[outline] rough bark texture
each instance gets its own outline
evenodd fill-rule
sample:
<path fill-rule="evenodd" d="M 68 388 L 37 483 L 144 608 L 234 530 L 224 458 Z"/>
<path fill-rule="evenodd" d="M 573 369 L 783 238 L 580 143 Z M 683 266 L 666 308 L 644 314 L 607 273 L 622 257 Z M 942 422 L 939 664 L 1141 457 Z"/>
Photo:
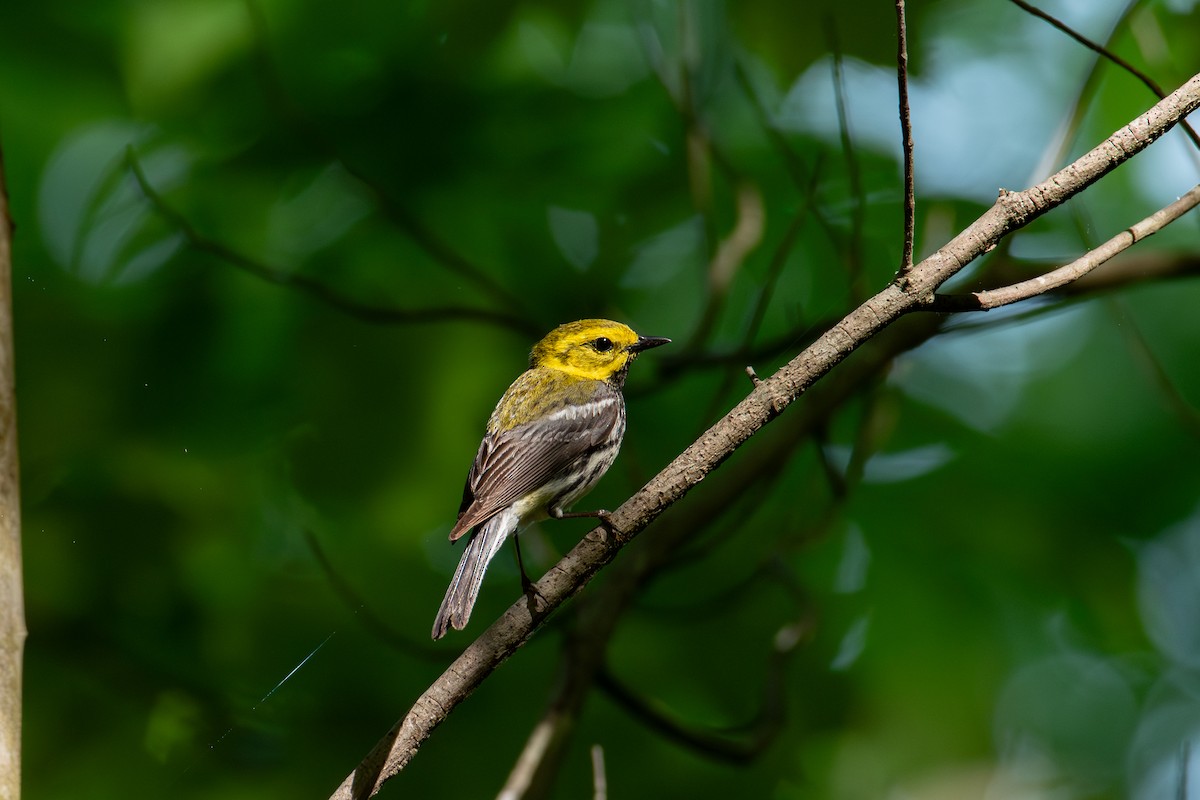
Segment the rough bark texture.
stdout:
<path fill-rule="evenodd" d="M 0 800 L 16 800 L 20 795 L 20 764 L 22 679 L 23 648 L 26 634 L 23 599 L 16 418 L 11 300 L 11 240 L 12 230 L 2 163 L 0 158 Z"/>
<path fill-rule="evenodd" d="M 774 375 L 758 384 L 753 391 L 611 516 L 618 534 L 608 534 L 603 527 L 592 531 L 536 584 L 543 602 L 533 609 L 525 599 L 513 605 L 448 668 L 333 793 L 334 800 L 369 797 L 406 766 L 435 728 L 505 660 L 530 638 L 552 611 L 576 593 L 631 540 L 669 506 L 684 496 L 744 443 L 848 355 L 906 313 L 934 307 L 936 289 L 971 261 L 994 248 L 1003 237 L 1082 191 L 1130 157 L 1141 151 L 1200 105 L 1200 74 L 1083 156 L 1038 185 L 1019 193 L 1002 190 L 996 204 L 955 238 L 850 313 Z"/>

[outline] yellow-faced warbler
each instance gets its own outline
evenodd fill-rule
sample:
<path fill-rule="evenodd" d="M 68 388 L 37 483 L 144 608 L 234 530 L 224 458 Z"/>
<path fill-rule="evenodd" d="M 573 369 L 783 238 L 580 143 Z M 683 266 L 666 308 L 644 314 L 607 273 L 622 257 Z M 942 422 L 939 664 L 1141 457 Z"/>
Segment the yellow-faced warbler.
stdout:
<path fill-rule="evenodd" d="M 626 430 L 626 414 L 622 390 L 630 364 L 641 351 L 668 343 L 668 338 L 640 336 L 624 324 L 606 320 L 590 319 L 560 325 L 532 348 L 529 369 L 516 379 L 501 398 L 487 423 L 486 433 L 468 475 L 457 521 L 449 535 L 452 543 L 470 532 L 470 537 L 433 625 L 432 637 L 439 640 L 451 626 L 461 630 L 467 624 L 487 567 L 507 538 L 534 521 L 551 517 L 602 516 L 602 512 L 569 514 L 565 511 L 595 485 L 614 461 Z"/>

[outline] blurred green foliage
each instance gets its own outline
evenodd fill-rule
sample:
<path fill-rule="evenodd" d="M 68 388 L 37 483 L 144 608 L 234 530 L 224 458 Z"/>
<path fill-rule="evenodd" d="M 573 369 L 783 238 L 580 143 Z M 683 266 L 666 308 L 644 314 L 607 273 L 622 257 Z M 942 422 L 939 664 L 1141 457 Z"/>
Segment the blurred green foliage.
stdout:
<path fill-rule="evenodd" d="M 485 417 L 539 335 L 563 320 L 605 314 L 677 343 L 642 359 L 630 379 L 630 431 L 622 458 L 587 504 L 614 508 L 748 390 L 746 362 L 765 376 L 897 269 L 901 215 L 892 4 L 598 0 L 592 3 L 251 0 L 9 3 L 0 30 L 0 127 L 16 231 L 14 286 L 28 619 L 24 776 L 29 799 L 324 797 L 448 663 L 519 592 L 514 564 L 496 559 L 470 629 L 433 647 L 427 632 L 458 553 L 445 542 Z M 935 338 L 852 388 L 761 488 L 732 501 L 639 596 L 608 648 L 608 667 L 622 683 L 688 726 L 736 735 L 759 712 L 775 635 L 803 619 L 805 636 L 784 666 L 784 728 L 748 763 L 728 764 L 664 739 L 599 691 L 591 695 L 556 788 L 562 798 L 591 792 L 590 746 L 603 747 L 610 797 L 1172 797 L 1200 730 L 1200 468 L 1196 434 L 1200 284 L 1149 280 L 1118 294 L 944 321 Z M 942 0 L 908 5 L 917 168 L 917 254 L 932 252 L 991 202 L 999 185 L 1019 189 L 1092 146 L 1154 102 L 1141 84 L 1002 0 Z M 555 684 L 562 625 L 553 623 L 452 715 L 383 796 L 478 797 L 497 793 Z M 1018 234 L 1001 254 L 1030 270 L 1077 254 L 1147 215 L 1196 183 L 1195 157 L 1175 132 L 1075 201 Z M 1188 1 L 1049 3 L 1045 6 L 1173 88 L 1191 74 L 1200 21 Z M 706 267 L 743 216 L 748 195 L 764 208 L 761 239 L 717 292 Z M 542 571 L 588 527 L 564 521 L 527 532 L 527 552 Z M 1196 250 L 1196 220 L 1185 218 L 1129 256 Z M 785 430 L 781 419 L 720 470 L 748 469 Z M 716 489 L 714 476 L 662 520 Z"/>

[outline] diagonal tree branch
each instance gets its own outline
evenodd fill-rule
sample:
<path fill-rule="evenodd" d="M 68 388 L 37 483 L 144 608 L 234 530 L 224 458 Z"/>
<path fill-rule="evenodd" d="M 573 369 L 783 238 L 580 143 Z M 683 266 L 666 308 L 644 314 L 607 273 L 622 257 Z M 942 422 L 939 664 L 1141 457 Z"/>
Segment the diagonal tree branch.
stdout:
<path fill-rule="evenodd" d="M 714 476 L 706 491 L 662 521 L 655 529 L 655 535 L 638 541 L 633 550 L 611 567 L 601 588 L 582 597 L 573 609 L 557 683 L 541 719 L 528 738 L 522 754 L 523 798 L 546 797 L 547 788 L 558 771 L 575 724 L 604 664 L 610 640 L 621 619 L 638 595 L 638 590 L 660 572 L 695 558 L 695 548 L 688 549 L 706 529 L 721 524 L 728 514 L 736 512 L 739 502 L 779 480 L 795 453 L 846 399 L 885 368 L 895 356 L 926 340 L 940 328 L 941 319 L 932 315 L 919 315 L 889 329 L 868 344 L 845 367 L 813 389 L 799 409 L 782 420 L 774 435 L 743 457 L 739 469 L 723 471 Z M 824 530 L 830 518 L 827 514 L 812 523 L 804 536 Z"/>
<path fill-rule="evenodd" d="M 1200 204 L 1200 184 L 1175 201 L 1140 221 L 1074 261 L 1037 277 L 1006 286 L 964 295 L 938 295 L 935 302 L 936 309 L 946 311 L 988 310 L 1028 299 L 1044 293 L 1056 290 L 1083 277 L 1099 266 L 1143 239 L 1157 232 Z"/>
<path fill-rule="evenodd" d="M 736 737 L 727 732 L 689 726 L 647 698 L 641 696 L 608 670 L 602 670 L 597 677 L 597 684 L 612 700 L 653 730 L 702 755 L 734 764 L 746 764 L 758 757 L 773 743 L 786 722 L 785 668 L 801 637 L 786 628 L 776 639 L 777 647 L 773 650 L 766 669 L 765 688 L 760 706 L 754 717 Z"/>
<path fill-rule="evenodd" d="M 1144 72 L 1108 48 L 1084 36 L 1057 18 L 1023 0 L 1009 0 L 1014 4 L 1026 12 L 1041 19 L 1079 43 L 1115 65 L 1137 79 L 1160 99 L 1164 98 L 1166 94 L 1159 84 Z M 1200 136 L 1187 121 L 1183 121 L 1181 127 L 1196 147 L 1200 149 Z"/>
<path fill-rule="evenodd" d="M 542 600 L 535 609 L 523 598 L 513 605 L 455 660 L 333 793 L 338 800 L 369 797 L 408 764 L 437 726 L 540 627 L 552 612 L 577 593 L 655 518 L 686 494 L 817 381 L 867 341 L 907 313 L 933 308 L 936 288 L 976 258 L 994 248 L 1002 238 L 1074 196 L 1148 146 L 1200 105 L 1200 74 L 1080 158 L 1038 185 L 1021 192 L 1002 191 L 995 205 L 943 247 L 863 303 L 772 376 L 758 383 L 750 394 L 611 515 L 614 531 L 596 527 L 535 585 Z"/>

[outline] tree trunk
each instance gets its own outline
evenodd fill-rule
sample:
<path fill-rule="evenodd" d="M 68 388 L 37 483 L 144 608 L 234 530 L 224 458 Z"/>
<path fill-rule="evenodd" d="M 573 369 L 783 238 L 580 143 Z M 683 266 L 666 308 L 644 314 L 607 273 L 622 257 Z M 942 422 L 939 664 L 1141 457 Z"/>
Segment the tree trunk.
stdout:
<path fill-rule="evenodd" d="M 23 648 L 26 635 L 23 599 L 15 392 L 14 387 L 14 355 L 12 326 L 11 257 L 12 227 L 4 178 L 2 157 L 0 157 L 0 800 L 17 800 L 20 795 L 20 773 L 21 717 Z"/>

